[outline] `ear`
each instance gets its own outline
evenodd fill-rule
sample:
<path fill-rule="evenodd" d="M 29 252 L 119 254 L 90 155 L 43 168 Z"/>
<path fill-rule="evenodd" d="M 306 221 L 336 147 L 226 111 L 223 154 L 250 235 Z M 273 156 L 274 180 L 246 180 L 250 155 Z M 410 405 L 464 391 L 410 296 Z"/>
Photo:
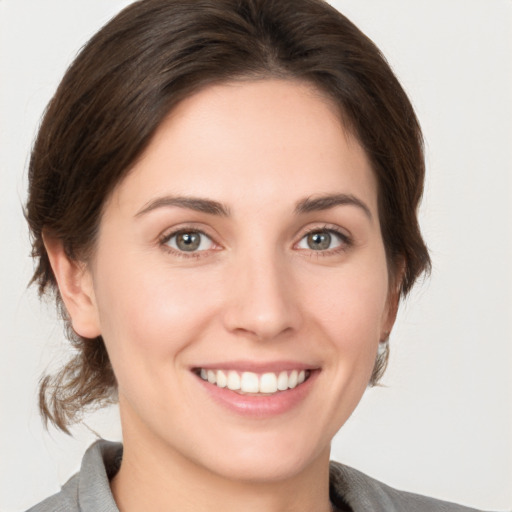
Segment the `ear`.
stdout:
<path fill-rule="evenodd" d="M 70 318 L 73 329 L 78 335 L 87 338 L 95 338 L 101 334 L 100 327 L 94 293 L 92 277 L 90 271 L 85 263 L 71 259 L 66 253 L 61 240 L 43 233 L 43 241 L 48 254 L 51 266 L 57 282 L 60 294 Z"/>
<path fill-rule="evenodd" d="M 381 333 L 381 341 L 384 341 L 388 339 L 396 319 L 400 297 L 400 292 L 405 271 L 405 261 L 403 259 L 395 266 L 396 270 L 390 278 L 389 288 L 386 307 L 383 318 Z"/>
<path fill-rule="evenodd" d="M 392 290 L 388 295 L 386 310 L 385 309 L 383 320 L 381 332 L 380 341 L 385 341 L 388 339 L 396 319 L 398 309 L 399 297 L 399 292 Z"/>

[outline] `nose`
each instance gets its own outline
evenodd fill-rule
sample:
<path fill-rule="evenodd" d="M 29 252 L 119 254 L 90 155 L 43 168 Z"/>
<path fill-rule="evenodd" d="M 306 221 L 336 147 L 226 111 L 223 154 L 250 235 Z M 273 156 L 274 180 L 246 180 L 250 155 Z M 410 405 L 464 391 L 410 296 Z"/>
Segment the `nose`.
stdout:
<path fill-rule="evenodd" d="M 264 256 L 261 251 L 248 257 L 243 257 L 230 268 L 228 295 L 224 315 L 225 327 L 231 332 L 252 337 L 259 340 L 271 340 L 298 330 L 301 324 L 302 318 L 298 296 L 295 292 L 293 273 L 285 260 L 270 252 Z"/>

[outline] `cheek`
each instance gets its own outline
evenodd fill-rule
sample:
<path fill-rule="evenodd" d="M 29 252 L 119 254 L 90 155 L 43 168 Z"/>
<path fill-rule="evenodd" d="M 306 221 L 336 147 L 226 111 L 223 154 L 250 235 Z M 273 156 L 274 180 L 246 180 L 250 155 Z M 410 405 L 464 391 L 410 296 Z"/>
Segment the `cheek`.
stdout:
<path fill-rule="evenodd" d="M 334 273 L 317 283 L 321 285 L 300 294 L 305 300 L 304 310 L 308 311 L 318 328 L 322 330 L 326 338 L 330 340 L 332 348 L 336 351 L 337 355 L 368 358 L 373 364 L 378 341 L 381 336 L 384 323 L 387 317 L 387 304 L 388 286 L 387 269 L 385 264 L 377 265 L 348 266 Z"/>
<path fill-rule="evenodd" d="M 123 260 L 109 261 L 104 259 L 102 268 L 97 269 L 97 279 L 98 287 L 95 289 L 102 333 L 115 369 L 117 360 L 132 364 L 134 358 L 159 359 L 167 355 L 179 352 L 195 339 L 202 331 L 217 302 L 216 291 L 217 287 L 200 272 L 174 272 L 155 263 L 147 262 L 141 263 L 141 258 L 127 255 Z"/>

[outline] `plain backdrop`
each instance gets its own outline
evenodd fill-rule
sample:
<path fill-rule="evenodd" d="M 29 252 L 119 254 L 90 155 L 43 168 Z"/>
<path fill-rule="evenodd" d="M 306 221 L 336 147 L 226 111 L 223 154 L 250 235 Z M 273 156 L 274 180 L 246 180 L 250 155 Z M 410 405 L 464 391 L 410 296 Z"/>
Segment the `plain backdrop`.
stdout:
<path fill-rule="evenodd" d="M 359 408 L 333 441 L 333 457 L 396 487 L 494 511 L 512 508 L 512 1 L 504 0 L 332 0 L 335 5 L 375 41 L 387 57 L 414 103 L 425 133 L 428 169 L 425 198 L 421 210 L 422 227 L 434 262 L 432 278 L 419 285 L 401 310 L 391 338 L 392 361 L 382 387 L 368 390 Z M 35 289 L 26 289 L 32 270 L 27 231 L 21 208 L 25 200 L 27 158 L 42 113 L 68 64 L 88 38 L 129 1 L 111 0 L 0 0 L 0 512 L 21 511 L 55 491 L 78 468 L 83 452 L 97 434 L 109 439 L 121 439 L 115 407 L 86 418 L 87 425 L 74 429 L 74 437 L 43 429 L 36 407 L 37 380 L 45 369 L 55 367 L 66 358 L 67 346 L 51 304 L 40 304 Z"/>

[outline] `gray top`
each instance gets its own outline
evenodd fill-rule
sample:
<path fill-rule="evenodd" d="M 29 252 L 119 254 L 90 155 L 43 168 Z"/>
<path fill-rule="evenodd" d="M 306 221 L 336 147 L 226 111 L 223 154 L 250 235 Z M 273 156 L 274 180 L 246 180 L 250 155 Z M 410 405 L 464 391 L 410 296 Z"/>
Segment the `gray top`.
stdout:
<path fill-rule="evenodd" d="M 83 458 L 80 471 L 64 484 L 61 491 L 33 507 L 28 512 L 119 512 L 110 489 L 109 481 L 119 469 L 122 457 L 122 444 L 101 440 L 94 443 L 86 452 Z M 330 473 L 330 495 L 333 505 L 340 511 L 363 512 L 479 512 L 473 509 L 409 493 L 396 490 L 367 476 L 356 470 L 335 462 L 331 462 Z"/>

